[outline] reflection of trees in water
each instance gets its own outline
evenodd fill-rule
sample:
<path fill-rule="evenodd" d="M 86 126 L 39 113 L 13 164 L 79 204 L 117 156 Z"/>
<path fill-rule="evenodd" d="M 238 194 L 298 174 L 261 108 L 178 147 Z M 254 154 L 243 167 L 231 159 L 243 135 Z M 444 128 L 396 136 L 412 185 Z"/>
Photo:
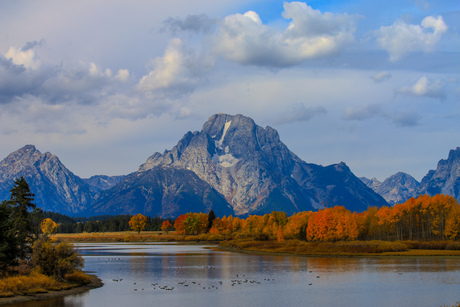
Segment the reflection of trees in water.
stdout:
<path fill-rule="evenodd" d="M 32 301 L 24 302 L 13 304 L 7 306 L 16 307 L 80 307 L 84 306 L 84 302 L 85 302 L 88 295 L 89 295 L 89 291 L 88 291 L 81 294 L 70 296 L 65 297 L 61 297 L 50 299 Z"/>

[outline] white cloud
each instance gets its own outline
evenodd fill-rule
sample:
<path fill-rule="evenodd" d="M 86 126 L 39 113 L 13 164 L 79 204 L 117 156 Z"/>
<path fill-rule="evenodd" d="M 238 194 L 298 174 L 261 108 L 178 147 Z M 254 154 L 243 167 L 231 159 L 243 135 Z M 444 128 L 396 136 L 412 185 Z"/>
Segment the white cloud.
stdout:
<path fill-rule="evenodd" d="M 222 55 L 229 60 L 244 64 L 273 67 L 282 67 L 294 65 L 308 59 L 332 56 L 354 41 L 355 17 L 343 14 L 322 13 L 301 2 L 285 2 L 282 17 L 292 20 L 287 28 L 282 32 L 263 24 L 258 14 L 252 11 L 246 13 L 227 16 L 220 25 L 220 28 L 214 39 L 214 50 L 218 55 Z"/>
<path fill-rule="evenodd" d="M 187 93 L 192 92 L 203 80 L 203 72 L 209 68 L 212 64 L 199 56 L 199 54 L 187 48 L 181 40 L 177 38 L 171 41 L 162 57 L 157 57 L 153 62 L 154 69 L 150 71 L 148 75 L 143 76 L 139 82 L 138 89 L 143 92 L 152 94 L 155 97 L 180 97 Z"/>
<path fill-rule="evenodd" d="M 40 61 L 37 57 L 36 53 L 35 52 L 32 48 L 30 48 L 24 51 L 21 49 L 11 46 L 5 54 L 6 59 L 11 59 L 14 64 L 19 65 L 23 65 L 25 68 L 30 69 L 37 70 L 40 66 Z"/>
<path fill-rule="evenodd" d="M 4 104 L 19 100 L 18 99 L 35 97 L 41 100 L 45 103 L 54 104 L 73 103 L 90 104 L 95 103 L 110 93 L 119 92 L 123 90 L 120 86 L 121 83 L 127 83 L 130 75 L 128 70 L 122 68 L 114 77 L 112 71 L 108 68 L 102 69 L 92 62 L 88 64 L 81 63 L 75 66 L 68 66 L 63 63 L 59 65 L 53 65 L 49 63 L 40 63 L 38 60 L 33 48 L 41 43 L 29 43 L 21 49 L 10 47 L 8 51 L 4 56 L 0 55 L 0 73 L 5 77 L 0 79 L 0 103 Z"/>
<path fill-rule="evenodd" d="M 382 71 L 370 77 L 375 81 L 375 82 L 380 83 L 390 79 L 392 75 L 387 71 Z"/>
<path fill-rule="evenodd" d="M 379 45 L 384 49 L 390 53 L 390 61 L 394 62 L 402 58 L 406 53 L 414 51 L 424 51 L 428 52 L 433 50 L 436 44 L 447 30 L 447 26 L 444 21 L 442 16 L 428 16 L 423 19 L 420 25 L 408 24 L 402 21 L 396 21 L 392 26 L 383 26 L 375 32 Z"/>
<path fill-rule="evenodd" d="M 427 97 L 444 100 L 446 97 L 445 84 L 443 81 L 439 80 L 430 83 L 430 82 L 426 76 L 422 76 L 413 86 L 405 86 L 399 89 L 395 90 L 395 93 L 398 94 L 408 95 L 418 97 Z"/>
<path fill-rule="evenodd" d="M 120 80 L 122 82 L 126 82 L 130 78 L 130 74 L 128 70 L 126 69 L 120 69 L 117 74 L 116 74 L 114 78 Z"/>

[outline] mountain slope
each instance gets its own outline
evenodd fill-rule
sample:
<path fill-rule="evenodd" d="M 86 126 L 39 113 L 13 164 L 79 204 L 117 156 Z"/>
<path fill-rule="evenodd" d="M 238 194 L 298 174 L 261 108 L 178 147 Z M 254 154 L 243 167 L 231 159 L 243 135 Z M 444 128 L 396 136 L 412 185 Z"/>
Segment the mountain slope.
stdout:
<path fill-rule="evenodd" d="M 58 212 L 66 214 L 74 214 L 85 210 L 92 200 L 92 193 L 88 185 L 81 179 L 66 168 L 60 161 L 57 156 L 47 153 L 43 154 L 32 145 L 27 145 L 22 148 L 12 153 L 0 162 L 0 199 L 8 199 L 10 195 L 9 191 L 13 185 L 16 178 L 24 177 L 28 183 L 31 190 L 35 195 L 34 199 L 37 206 L 44 210 Z"/>
<path fill-rule="evenodd" d="M 442 194 L 454 196 L 460 202 L 460 147 L 458 147 L 454 150 L 450 150 L 447 160 L 443 159 L 439 161 L 436 170 L 430 170 L 426 176 L 422 180 L 417 192 L 418 195 L 423 194 L 427 194 L 433 196 L 437 194 Z"/>
<path fill-rule="evenodd" d="M 263 128 L 255 124 L 252 119 L 241 115 L 216 114 L 210 117 L 201 130 L 185 134 L 175 147 L 162 153 L 155 153 L 138 169 L 140 173 L 158 166 L 179 168 L 193 171 L 201 179 L 207 182 L 217 191 L 222 194 L 231 205 L 237 215 L 270 212 L 275 209 L 285 211 L 289 214 L 294 212 L 312 210 L 337 205 L 342 205 L 354 211 L 362 211 L 372 205 L 379 206 L 387 204 L 384 199 L 370 189 L 350 171 L 344 163 L 325 167 L 304 162 L 289 150 L 280 140 L 277 131 L 270 127 Z"/>
<path fill-rule="evenodd" d="M 414 196 L 420 183 L 411 176 L 403 172 L 399 172 L 386 179 L 381 183 L 376 179 L 374 178 L 370 180 L 365 178 L 361 178 L 365 183 L 377 193 L 383 197 L 389 204 L 393 205 L 397 203 L 403 203 L 408 199 Z"/>
<path fill-rule="evenodd" d="M 152 216 L 157 215 L 166 218 L 170 217 L 174 218 L 180 215 L 189 212 L 208 212 L 212 209 L 217 216 L 232 215 L 233 211 L 222 195 L 217 192 L 208 184 L 197 177 L 193 172 L 183 169 L 155 167 L 147 171 L 133 173 L 129 175 L 119 184 L 109 190 L 103 191 L 97 195 L 93 204 L 90 210 L 91 214 L 135 214 L 140 213 Z"/>
<path fill-rule="evenodd" d="M 87 184 L 88 184 L 93 192 L 96 193 L 100 191 L 106 190 L 111 188 L 123 180 L 126 176 L 123 175 L 119 176 L 96 175 L 95 175 L 89 178 L 83 179 L 82 180 Z"/>

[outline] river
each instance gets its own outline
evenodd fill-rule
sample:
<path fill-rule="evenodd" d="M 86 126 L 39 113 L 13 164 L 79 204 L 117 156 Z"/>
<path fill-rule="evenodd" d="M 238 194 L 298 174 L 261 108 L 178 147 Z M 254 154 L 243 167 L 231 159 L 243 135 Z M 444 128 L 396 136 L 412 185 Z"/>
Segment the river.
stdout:
<path fill-rule="evenodd" d="M 93 272 L 104 282 L 105 286 L 85 293 L 47 301 L 18 304 L 14 306 L 63 306 L 68 307 L 97 306 L 299 306 L 451 306 L 460 300 L 460 258 L 440 257 L 400 258 L 347 258 L 280 256 L 238 253 L 211 249 L 208 245 L 158 244 L 154 243 L 138 244 L 96 244 L 75 244 L 85 260 L 85 270 Z"/>

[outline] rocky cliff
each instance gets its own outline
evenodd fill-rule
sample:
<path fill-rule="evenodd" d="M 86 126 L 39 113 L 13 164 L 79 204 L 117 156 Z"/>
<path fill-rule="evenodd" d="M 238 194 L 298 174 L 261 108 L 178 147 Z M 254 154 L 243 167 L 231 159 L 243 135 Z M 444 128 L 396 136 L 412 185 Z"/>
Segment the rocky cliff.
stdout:
<path fill-rule="evenodd" d="M 269 213 L 273 210 L 281 210 L 290 214 L 295 212 L 311 210 L 337 205 L 342 205 L 354 211 L 363 211 L 370 205 L 380 206 L 386 204 L 385 200 L 370 189 L 354 175 L 344 162 L 326 167 L 304 162 L 287 148 L 281 141 L 276 130 L 270 127 L 263 128 L 255 124 L 251 118 L 240 115 L 216 114 L 209 118 L 200 131 L 186 133 L 174 148 L 163 153 L 154 153 L 137 171 L 141 173 L 158 166 L 190 170 L 224 196 L 237 215 Z"/>
<path fill-rule="evenodd" d="M 107 190 L 113 187 L 122 181 L 126 177 L 125 175 L 117 176 L 98 175 L 94 175 L 89 178 L 85 179 L 82 179 L 85 183 L 89 185 L 92 191 L 92 192 L 96 193 L 105 190 Z"/>
<path fill-rule="evenodd" d="M 426 176 L 422 180 L 417 192 L 418 195 L 423 194 L 427 194 L 432 196 L 438 194 L 444 194 L 453 196 L 460 202 L 460 147 L 458 147 L 454 150 L 450 150 L 447 160 L 442 159 L 438 163 L 436 170 L 430 170 Z"/>
<path fill-rule="evenodd" d="M 10 190 L 17 178 L 24 177 L 28 183 L 32 193 L 35 193 L 35 204 L 44 210 L 58 212 L 66 214 L 74 214 L 85 210 L 92 200 L 92 193 L 88 185 L 80 178 L 76 176 L 63 165 L 57 157 L 48 152 L 43 154 L 32 145 L 27 145 L 22 148 L 12 153 L 0 162 L 0 200 L 9 199 L 10 195 Z"/>
<path fill-rule="evenodd" d="M 417 193 L 417 189 L 420 183 L 411 176 L 407 174 L 402 172 L 398 172 L 397 174 L 393 175 L 386 179 L 381 183 L 377 179 L 373 178 L 374 179 L 361 178 L 365 183 L 377 193 L 383 197 L 389 204 L 393 205 L 397 203 L 403 203 L 408 199 L 412 197 Z"/>

